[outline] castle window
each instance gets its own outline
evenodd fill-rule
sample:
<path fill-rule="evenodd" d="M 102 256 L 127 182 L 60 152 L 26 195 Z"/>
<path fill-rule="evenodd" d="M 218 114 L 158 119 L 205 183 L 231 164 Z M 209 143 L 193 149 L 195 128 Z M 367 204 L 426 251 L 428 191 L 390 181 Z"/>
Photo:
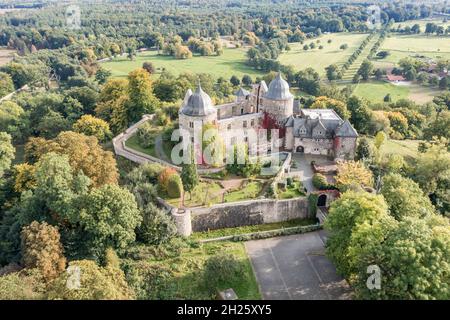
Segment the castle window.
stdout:
<path fill-rule="evenodd" d="M 227 126 L 227 130 L 231 130 L 231 124 L 228 124 Z"/>
<path fill-rule="evenodd" d="M 194 123 L 193 122 L 189 122 L 189 128 L 193 128 L 194 127 Z"/>
<path fill-rule="evenodd" d="M 191 143 L 194 143 L 194 137 L 191 137 L 190 141 L 191 139 Z"/>
<path fill-rule="evenodd" d="M 245 109 L 241 108 L 241 116 L 244 112 L 244 110 Z"/>
<path fill-rule="evenodd" d="M 251 125 L 252 128 L 254 125 L 254 119 L 252 119 L 251 122 L 250 126 Z"/>
<path fill-rule="evenodd" d="M 247 142 L 248 142 L 248 137 L 244 137 L 244 141 Z"/>
<path fill-rule="evenodd" d="M 243 128 L 247 128 L 247 121 L 243 121 Z"/>

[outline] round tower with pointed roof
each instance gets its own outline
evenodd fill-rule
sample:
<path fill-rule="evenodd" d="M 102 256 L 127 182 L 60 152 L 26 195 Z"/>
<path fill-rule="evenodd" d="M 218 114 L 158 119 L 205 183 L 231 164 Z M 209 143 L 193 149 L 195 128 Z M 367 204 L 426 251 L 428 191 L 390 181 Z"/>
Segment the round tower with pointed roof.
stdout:
<path fill-rule="evenodd" d="M 264 94 L 262 104 L 262 110 L 267 113 L 278 122 L 281 122 L 286 119 L 293 115 L 293 96 L 290 92 L 289 88 L 289 84 L 283 79 L 280 71 L 275 78 L 270 82 L 267 92 Z"/>
<path fill-rule="evenodd" d="M 194 126 L 198 126 L 197 129 L 201 130 L 204 124 L 209 123 L 217 123 L 217 110 L 214 106 L 210 97 L 207 93 L 202 90 L 200 83 L 194 93 L 189 89 L 186 94 L 179 112 L 179 125 L 181 129 L 188 130 L 192 135 L 194 132 Z"/>

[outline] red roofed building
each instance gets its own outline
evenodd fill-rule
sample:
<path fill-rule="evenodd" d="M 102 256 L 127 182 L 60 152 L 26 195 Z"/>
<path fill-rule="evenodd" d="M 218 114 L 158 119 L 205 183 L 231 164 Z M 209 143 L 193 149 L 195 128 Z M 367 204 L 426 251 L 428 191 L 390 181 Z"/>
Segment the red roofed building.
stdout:
<path fill-rule="evenodd" d="M 387 77 L 388 80 L 392 82 L 394 82 L 405 81 L 406 79 L 401 75 L 388 74 Z"/>

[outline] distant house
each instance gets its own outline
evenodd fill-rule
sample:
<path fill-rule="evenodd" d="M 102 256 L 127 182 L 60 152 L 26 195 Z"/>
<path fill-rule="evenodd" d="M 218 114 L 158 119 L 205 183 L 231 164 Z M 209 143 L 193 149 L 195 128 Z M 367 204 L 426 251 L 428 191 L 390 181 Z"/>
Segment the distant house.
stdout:
<path fill-rule="evenodd" d="M 405 81 L 406 79 L 401 75 L 388 74 L 387 77 L 388 81 L 392 82 L 397 83 L 401 81 Z"/>

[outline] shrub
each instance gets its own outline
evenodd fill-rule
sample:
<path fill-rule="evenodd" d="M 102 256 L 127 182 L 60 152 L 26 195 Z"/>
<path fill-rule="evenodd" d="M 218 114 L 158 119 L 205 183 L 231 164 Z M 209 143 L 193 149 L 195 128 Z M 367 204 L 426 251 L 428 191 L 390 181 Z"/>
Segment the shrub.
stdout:
<path fill-rule="evenodd" d="M 229 288 L 231 284 L 238 284 L 241 277 L 245 270 L 241 262 L 237 260 L 235 256 L 230 254 L 222 254 L 213 256 L 206 261 L 203 276 L 204 285 L 211 294 L 215 293 L 217 290 L 221 290 Z"/>
<path fill-rule="evenodd" d="M 147 148 L 154 144 L 155 135 L 154 134 L 152 125 L 148 122 L 147 122 L 143 124 L 137 129 L 136 133 L 138 140 L 139 145 L 144 148 Z"/>
<path fill-rule="evenodd" d="M 326 178 L 323 174 L 317 173 L 316 173 L 313 175 L 312 182 L 314 186 L 315 187 L 320 190 L 324 190 L 327 189 L 329 185 Z"/>
<path fill-rule="evenodd" d="M 174 222 L 169 214 L 150 203 L 146 207 L 141 209 L 143 220 L 141 224 L 136 231 L 137 239 L 147 244 L 152 244 L 159 245 L 167 242 L 176 235 L 177 230 Z"/>
<path fill-rule="evenodd" d="M 286 180 L 287 186 L 291 186 L 293 184 L 293 180 L 292 177 L 288 177 Z"/>
<path fill-rule="evenodd" d="M 169 197 L 172 198 L 178 198 L 182 195 L 183 191 L 183 185 L 180 176 L 176 173 L 169 176 L 167 184 L 167 192 Z"/>
<path fill-rule="evenodd" d="M 168 188 L 168 184 L 169 178 L 170 176 L 176 174 L 176 170 L 172 168 L 168 167 L 161 171 L 158 178 L 158 182 L 160 187 L 162 191 L 167 192 Z"/>

